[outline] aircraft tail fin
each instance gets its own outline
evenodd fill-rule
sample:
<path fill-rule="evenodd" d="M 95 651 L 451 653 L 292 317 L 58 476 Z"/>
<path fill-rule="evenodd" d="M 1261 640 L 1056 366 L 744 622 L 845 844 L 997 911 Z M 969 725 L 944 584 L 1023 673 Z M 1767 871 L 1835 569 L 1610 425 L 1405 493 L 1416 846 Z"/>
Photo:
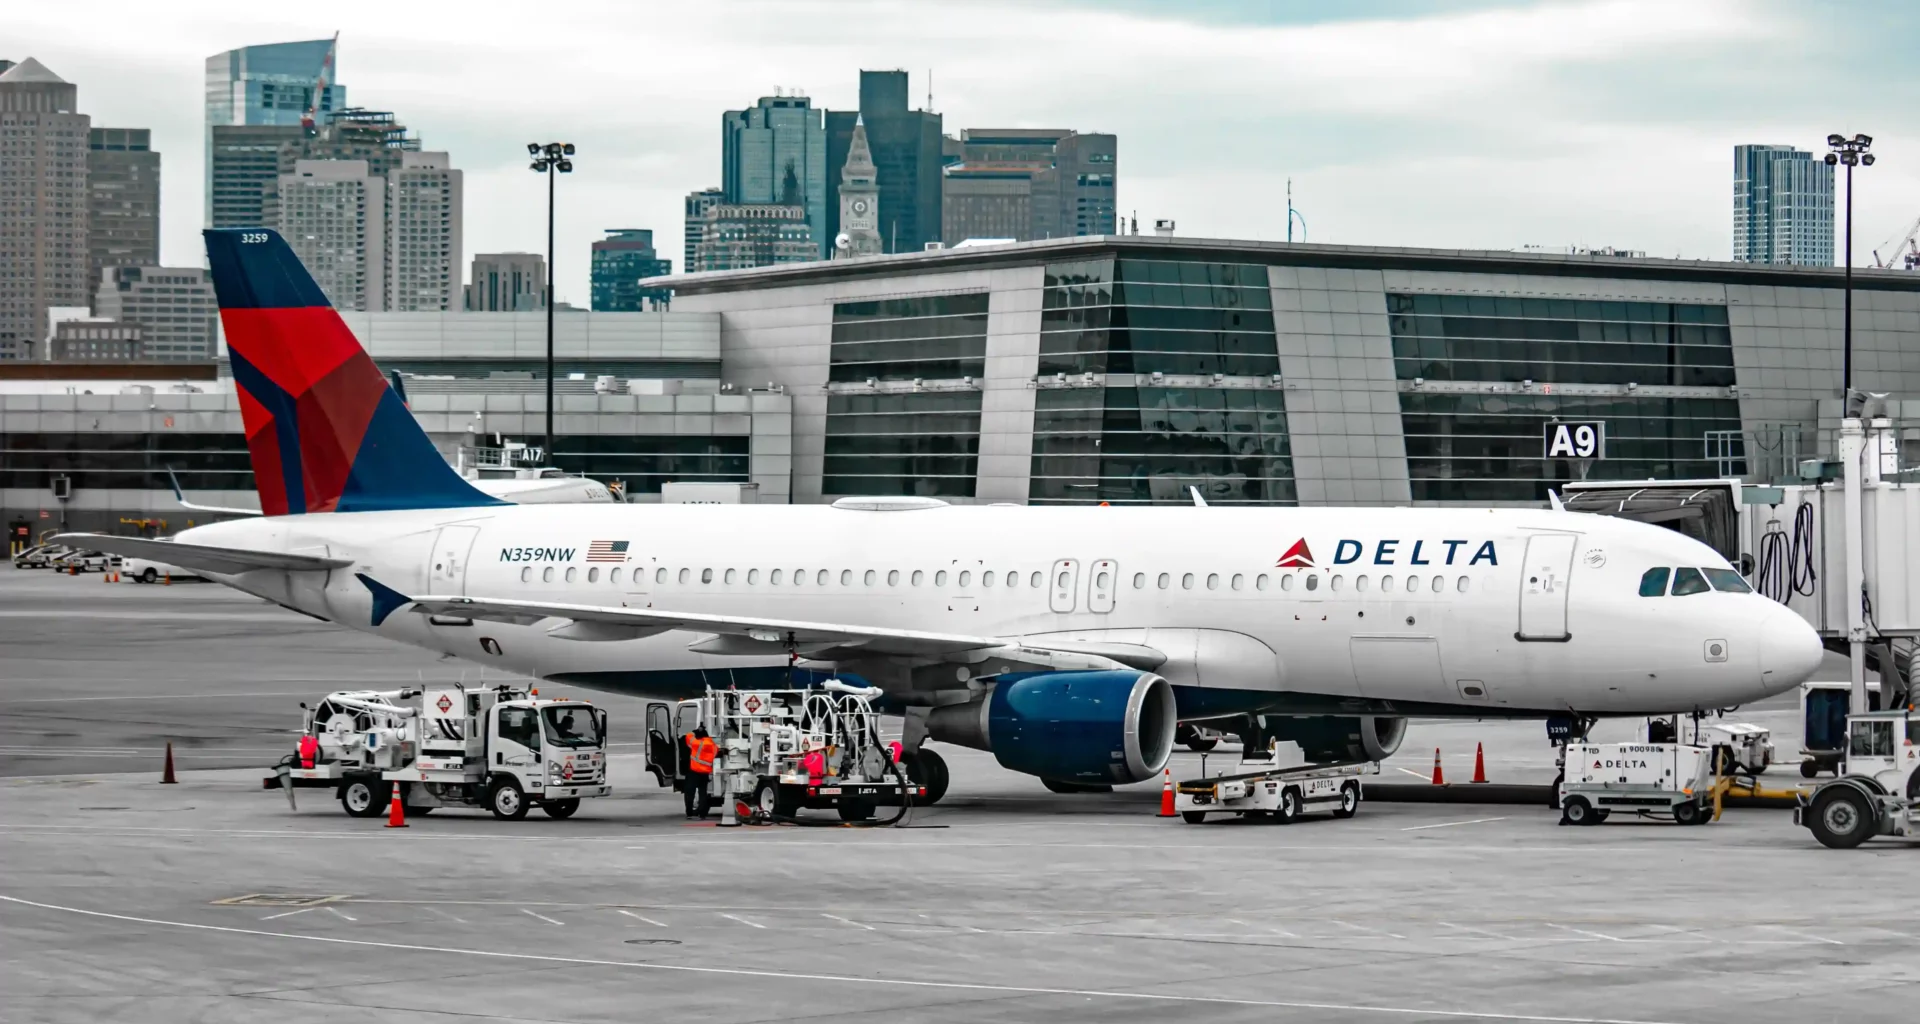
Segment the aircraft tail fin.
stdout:
<path fill-rule="evenodd" d="M 498 505 L 503 503 L 475 489 L 447 464 L 284 239 L 268 228 L 206 230 L 204 234 L 263 514 L 269 515 Z"/>

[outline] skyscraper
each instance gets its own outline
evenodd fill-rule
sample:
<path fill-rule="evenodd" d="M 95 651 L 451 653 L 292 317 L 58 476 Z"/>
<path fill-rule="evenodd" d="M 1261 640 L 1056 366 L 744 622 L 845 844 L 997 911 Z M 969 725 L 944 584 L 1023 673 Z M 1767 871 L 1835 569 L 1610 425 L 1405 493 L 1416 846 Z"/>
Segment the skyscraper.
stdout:
<path fill-rule="evenodd" d="M 210 127 L 207 224 L 215 229 L 267 226 L 266 210 L 275 194 L 280 171 L 279 155 L 282 148 L 298 142 L 304 135 L 300 126 L 266 125 L 216 125 Z"/>
<path fill-rule="evenodd" d="M 1734 148 L 1733 261 L 1816 266 L 1834 266 L 1834 169 L 1812 153 L 1778 145 L 1741 145 Z"/>
<path fill-rule="evenodd" d="M 385 309 L 396 312 L 447 311 L 458 308 L 463 260 L 463 172 L 452 168 L 447 152 L 402 151 L 400 165 L 386 174 Z"/>
<path fill-rule="evenodd" d="M 907 71 L 861 71 L 859 120 L 863 123 L 877 173 L 878 193 L 878 230 L 886 252 L 921 251 L 927 243 L 942 240 L 942 118 L 937 112 L 909 109 Z M 836 111 L 827 118 L 829 162 L 835 167 L 844 165 L 856 117 Z M 830 176 L 833 186 L 829 207 L 839 214 L 838 183 Z M 828 230 L 835 233 L 845 230 L 837 222 L 830 222 Z"/>
<path fill-rule="evenodd" d="M 654 248 L 651 229 L 607 229 L 608 238 L 591 243 L 591 310 L 637 312 L 647 310 L 648 304 L 663 305 L 670 300 L 671 290 L 662 288 L 640 288 L 637 282 L 642 278 L 671 274 L 671 261 L 659 258 Z"/>
<path fill-rule="evenodd" d="M 841 234 L 848 242 L 843 249 L 835 238 L 834 259 L 874 255 L 885 252 L 878 229 L 879 190 L 876 181 L 876 166 L 871 156 L 864 124 L 857 120 L 850 140 L 848 156 L 840 172 L 839 198 Z"/>
<path fill-rule="evenodd" d="M 6 184 L 6 200 L 0 203 L 0 358 L 26 358 L 48 334 L 48 307 L 87 305 L 88 241 L 88 139 L 91 119 L 77 112 L 77 89 L 30 56 L 0 74 L 0 180 Z"/>
<path fill-rule="evenodd" d="M 217 204 L 214 128 L 218 126 L 277 126 L 298 129 L 309 106 L 313 106 L 323 73 L 329 82 L 319 93 L 316 120 L 323 124 L 328 113 L 346 108 L 346 87 L 339 84 L 334 40 L 323 39 L 243 47 L 210 56 L 205 63 L 205 90 L 207 137 L 206 213 L 208 226 L 258 226 L 258 220 L 250 224 L 221 224 L 213 220 Z M 258 182 L 263 194 L 272 191 L 272 178 Z"/>
<path fill-rule="evenodd" d="M 88 170 L 89 265 L 87 287 L 90 292 L 99 286 L 102 269 L 117 266 L 157 266 L 159 261 L 160 154 L 151 150 L 149 129 L 92 128 L 89 135 Z"/>
<path fill-rule="evenodd" d="M 825 111 L 813 108 L 806 96 L 761 97 L 753 108 L 725 112 L 722 123 L 723 201 L 732 204 L 777 204 L 802 206 L 821 258 L 825 258 L 831 239 L 827 235 L 828 169 Z"/>
<path fill-rule="evenodd" d="M 365 161 L 335 160 L 300 160 L 292 173 L 279 177 L 276 226 L 334 307 L 342 310 L 384 311 L 386 181 L 370 174 Z"/>
<path fill-rule="evenodd" d="M 817 261 L 818 256 L 803 206 L 782 204 L 736 204 L 718 203 L 708 207 L 691 269 L 699 271 L 735 270 L 789 263 Z"/>
<path fill-rule="evenodd" d="M 970 129 L 946 141 L 948 165 L 943 168 L 942 234 L 948 245 L 970 238 L 1008 238 L 1020 240 L 1117 233 L 1117 218 L 1115 201 L 1117 138 L 1110 134 L 1077 132 L 1061 129 Z"/>
<path fill-rule="evenodd" d="M 112 266 L 105 268 L 93 301 L 95 315 L 140 327 L 143 359 L 208 361 L 215 357 L 218 307 L 209 272 L 205 269 L 150 266 Z"/>
<path fill-rule="evenodd" d="M 724 192 L 721 188 L 711 187 L 689 193 L 684 199 L 684 221 L 683 266 L 689 273 L 697 268 L 696 252 L 702 239 L 707 219 L 706 214 L 714 206 L 724 201 Z"/>
<path fill-rule="evenodd" d="M 471 282 L 467 285 L 465 308 L 470 311 L 485 312 L 543 311 L 546 282 L 545 259 L 540 254 L 520 253 L 498 253 L 494 254 L 476 254 L 472 261 Z"/>

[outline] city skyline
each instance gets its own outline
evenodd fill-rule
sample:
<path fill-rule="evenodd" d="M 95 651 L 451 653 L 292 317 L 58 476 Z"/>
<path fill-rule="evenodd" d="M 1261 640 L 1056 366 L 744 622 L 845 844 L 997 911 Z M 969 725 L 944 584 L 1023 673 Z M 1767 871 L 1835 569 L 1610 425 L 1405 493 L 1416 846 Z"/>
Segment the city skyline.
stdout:
<path fill-rule="evenodd" d="M 189 3 L 166 13 L 123 9 L 83 37 L 65 29 L 92 5 L 19 13 L 5 59 L 37 58 L 76 86 L 95 124 L 149 128 L 164 154 L 162 264 L 199 263 L 205 59 L 226 49 L 341 34 L 339 80 L 352 83 L 354 103 L 400 112 L 468 172 L 467 253 L 539 248 L 545 224 L 536 179 L 524 171 L 523 137 L 565 137 L 581 146 L 580 170 L 560 189 L 558 298 L 586 305 L 589 245 L 609 222 L 648 225 L 665 253 L 679 248 L 685 194 L 714 182 L 719 155 L 713 120 L 748 97 L 799 86 L 828 111 L 856 110 L 859 69 L 902 67 L 913 76 L 913 107 L 926 107 L 927 71 L 948 134 L 973 125 L 1072 126 L 1126 137 L 1130 170 L 1117 201 L 1121 215 L 1178 220 L 1181 235 L 1285 238 L 1281 183 L 1291 176 L 1311 241 L 1469 248 L 1619 244 L 1667 257 L 1730 259 L 1726 158 L 1731 146 L 1764 141 L 1817 150 L 1827 131 L 1872 133 L 1881 162 L 1858 179 L 1854 263 L 1912 219 L 1920 188 L 1920 81 L 1897 61 L 1897 40 L 1920 32 L 1920 15 L 1901 4 L 1858 1 L 1818 17 L 1780 2 L 1659 5 L 1636 0 L 1551 3 L 1364 3 L 1322 17 L 1305 5 L 1211 5 L 1194 14 L 1165 4 L 1006 6 L 989 17 L 896 4 L 863 5 L 856 20 L 831 3 L 763 7 L 760 19 L 734 10 L 662 7 L 647 25 L 624 29 L 582 8 L 507 39 L 421 15 L 349 2 L 327 11 L 322 25 Z M 1786 60 L 1821 65 L 1845 59 L 1861 71 L 1782 78 L 1766 70 Z M 597 59 L 635 45 L 652 55 L 646 62 Z M 987 62 L 964 45 L 992 37 L 999 56 Z M 540 62 L 543 76 L 502 75 L 500 67 Z M 716 75 L 715 60 L 746 70 Z M 723 18 L 729 33 L 699 31 Z M 681 39 L 670 51 L 646 40 Z"/>

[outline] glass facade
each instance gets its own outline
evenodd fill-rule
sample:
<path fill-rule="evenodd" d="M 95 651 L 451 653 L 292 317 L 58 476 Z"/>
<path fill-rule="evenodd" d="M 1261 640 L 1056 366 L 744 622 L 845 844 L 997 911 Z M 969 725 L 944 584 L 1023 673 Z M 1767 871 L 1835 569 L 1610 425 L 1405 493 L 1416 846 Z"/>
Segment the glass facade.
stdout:
<path fill-rule="evenodd" d="M 1397 378 L 1442 381 L 1534 381 L 1544 383 L 1728 386 L 1735 384 L 1731 342 L 1724 306 L 1618 301 L 1389 294 L 1387 300 Z"/>
<path fill-rule="evenodd" d="M 557 435 L 554 439 L 554 466 L 605 482 L 622 481 L 628 494 L 659 494 L 663 482 L 748 482 L 750 478 L 750 438 L 745 435 L 647 435 L 599 434 L 591 435 Z"/>
<path fill-rule="evenodd" d="M 1189 486 L 1197 486 L 1209 503 L 1292 504 L 1296 498 L 1283 395 L 1278 389 L 1116 387 L 1047 389 L 1037 392 L 1029 496 L 1033 504 L 1112 503 L 1190 503 Z"/>
<path fill-rule="evenodd" d="M 75 488 L 168 489 L 167 469 L 175 470 L 184 490 L 252 490 L 255 483 L 243 434 L 174 432 L 150 433 L 73 432 L 37 433 L 7 431 L 0 434 L 0 488 L 47 489 L 54 475 L 66 474 Z"/>
<path fill-rule="evenodd" d="M 1718 476 L 1721 471 L 1705 452 L 1705 432 L 1741 428 L 1738 399 L 1708 398 L 1510 394 L 1458 394 L 1405 392 L 1400 395 L 1412 499 L 1416 501 L 1546 501 L 1548 489 L 1578 476 L 1572 459 L 1544 460 L 1543 428 L 1550 419 L 1606 422 L 1606 458 L 1590 463 L 1590 479 L 1680 479 Z"/>
<path fill-rule="evenodd" d="M 1271 375 L 1280 372 L 1266 267 L 1260 265 L 1186 262 L 1113 258 L 1049 266 L 1045 272 L 1039 373 L 1133 373 Z"/>
<path fill-rule="evenodd" d="M 832 495 L 903 495 L 936 497 L 975 496 L 982 392 L 968 390 L 893 394 L 830 394 L 826 424 L 823 492 Z"/>
<path fill-rule="evenodd" d="M 988 294 L 976 293 L 837 303 L 833 311 L 830 382 L 863 382 L 871 377 L 883 380 L 948 379 L 983 375 L 988 317 Z"/>

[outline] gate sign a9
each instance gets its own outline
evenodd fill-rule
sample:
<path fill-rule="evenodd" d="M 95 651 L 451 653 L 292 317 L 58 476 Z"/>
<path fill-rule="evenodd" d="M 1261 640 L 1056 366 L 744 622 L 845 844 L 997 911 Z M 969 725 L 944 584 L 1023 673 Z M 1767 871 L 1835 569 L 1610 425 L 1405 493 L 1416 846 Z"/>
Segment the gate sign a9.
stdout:
<path fill-rule="evenodd" d="M 1601 421 L 1585 422 L 1550 422 L 1544 425 L 1545 459 L 1605 459 L 1605 424 Z"/>

